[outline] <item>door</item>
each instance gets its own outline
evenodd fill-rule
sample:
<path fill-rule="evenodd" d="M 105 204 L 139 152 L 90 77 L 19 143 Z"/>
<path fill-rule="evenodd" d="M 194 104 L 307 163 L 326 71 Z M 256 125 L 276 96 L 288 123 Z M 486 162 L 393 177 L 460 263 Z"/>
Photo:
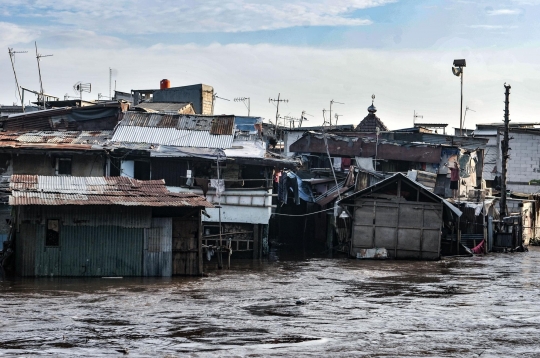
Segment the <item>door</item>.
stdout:
<path fill-rule="evenodd" d="M 172 245 L 173 267 L 173 275 L 197 275 L 201 274 L 201 270 L 199 268 L 199 252 L 200 248 L 199 243 L 199 223 L 197 220 L 181 219 L 174 218 L 172 222 Z"/>
<path fill-rule="evenodd" d="M 151 228 L 145 229 L 144 245 L 143 272 L 143 276 L 158 276 L 169 277 L 172 273 L 172 218 L 153 218 L 152 221 Z"/>

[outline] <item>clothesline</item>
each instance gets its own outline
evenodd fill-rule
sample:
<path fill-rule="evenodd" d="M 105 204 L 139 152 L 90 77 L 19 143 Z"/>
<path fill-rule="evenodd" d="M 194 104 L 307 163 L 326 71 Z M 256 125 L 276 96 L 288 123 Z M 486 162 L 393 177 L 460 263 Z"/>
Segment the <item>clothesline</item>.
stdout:
<path fill-rule="evenodd" d="M 323 210 L 310 213 L 304 214 L 290 214 L 278 213 L 274 213 L 271 215 L 275 215 L 288 216 L 299 217 L 313 215 L 319 213 L 328 211 L 333 210 L 334 210 L 333 206 L 332 208 L 325 209 Z"/>

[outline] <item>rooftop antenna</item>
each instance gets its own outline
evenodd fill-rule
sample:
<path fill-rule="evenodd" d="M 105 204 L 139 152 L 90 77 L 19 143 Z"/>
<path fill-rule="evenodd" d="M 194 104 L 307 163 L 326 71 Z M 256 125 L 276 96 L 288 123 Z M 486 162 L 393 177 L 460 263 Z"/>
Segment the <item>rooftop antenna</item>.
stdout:
<path fill-rule="evenodd" d="M 82 99 L 82 93 L 84 92 L 91 93 L 91 83 L 81 83 L 79 80 L 73 87 L 74 91 L 79 93 L 79 97 L 81 101 Z"/>
<path fill-rule="evenodd" d="M 308 119 L 304 116 L 308 115 L 313 117 L 313 115 L 308 114 L 304 109 L 301 114 L 300 120 L 299 123 L 299 127 L 301 127 L 304 120 L 307 121 Z"/>
<path fill-rule="evenodd" d="M 44 92 L 42 82 L 42 78 L 40 68 L 40 59 L 44 57 L 49 57 L 53 56 L 52 54 L 48 55 L 43 55 L 38 53 L 37 46 L 37 42 L 35 42 L 36 56 L 37 61 L 39 78 L 40 84 L 40 95 L 39 95 L 38 99 L 38 103 L 40 102 L 40 98 L 39 97 L 41 97 L 41 101 L 43 101 L 43 108 L 45 108 L 45 103 L 43 95 Z"/>
<path fill-rule="evenodd" d="M 246 107 L 248 110 L 248 116 L 250 116 L 250 97 L 241 97 L 233 99 L 235 100 L 233 101 L 237 102 L 243 102 Z"/>
<path fill-rule="evenodd" d="M 21 104 L 23 112 L 24 112 L 24 105 L 22 97 L 21 90 L 19 86 L 18 81 L 16 74 L 16 72 L 14 66 L 14 62 L 15 54 L 20 53 L 26 53 L 29 51 L 14 51 L 13 48 L 8 48 L 8 50 L 13 70 L 17 88 L 20 100 L 21 100 Z"/>
<path fill-rule="evenodd" d="M 413 118 L 413 127 L 417 118 L 423 118 L 423 115 L 420 115 L 415 112 L 417 111 L 414 111 Z"/>
<path fill-rule="evenodd" d="M 335 118 L 335 124 L 337 127 L 339 117 L 344 115 L 340 115 L 336 113 L 334 116 Z"/>
<path fill-rule="evenodd" d="M 463 120 L 463 127 L 465 127 L 465 123 L 467 111 L 470 111 L 475 112 L 477 111 L 470 109 L 467 105 L 466 107 Z"/>
<path fill-rule="evenodd" d="M 212 105 L 212 114 L 214 114 L 214 103 L 216 99 L 220 99 L 228 101 L 229 101 L 231 100 L 221 97 L 220 98 L 217 94 L 217 92 L 213 92 L 215 93 L 212 93 L 212 100 L 213 98 Z"/>
<path fill-rule="evenodd" d="M 339 104 L 343 104 L 345 103 L 338 102 L 332 99 L 330 102 L 329 119 L 330 126 L 332 126 L 332 121 L 331 123 L 332 117 L 332 105 L 335 103 Z"/>
<path fill-rule="evenodd" d="M 277 134 L 277 130 L 279 123 L 279 106 L 280 102 L 283 102 L 288 103 L 288 99 L 280 99 L 280 93 L 278 93 L 278 98 L 276 99 L 269 98 L 269 103 L 276 103 L 276 124 L 274 133 L 275 137 Z"/>

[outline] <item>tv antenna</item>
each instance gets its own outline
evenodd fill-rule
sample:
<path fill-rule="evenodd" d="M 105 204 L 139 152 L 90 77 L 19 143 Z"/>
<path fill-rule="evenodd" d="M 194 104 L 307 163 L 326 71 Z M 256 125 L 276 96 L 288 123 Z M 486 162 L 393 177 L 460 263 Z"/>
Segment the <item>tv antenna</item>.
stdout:
<path fill-rule="evenodd" d="M 233 99 L 235 100 L 233 101 L 237 102 L 243 102 L 246 107 L 248 110 L 248 116 L 250 116 L 250 97 L 241 97 Z"/>
<path fill-rule="evenodd" d="M 417 118 L 423 118 L 423 115 L 420 115 L 415 112 L 417 111 L 412 112 L 414 113 L 413 116 L 413 125 L 414 125 Z"/>
<path fill-rule="evenodd" d="M 79 80 L 73 87 L 74 91 L 78 93 L 79 93 L 79 99 L 82 100 L 82 93 L 84 92 L 91 93 L 91 83 L 81 83 Z"/>
<path fill-rule="evenodd" d="M 329 118 L 330 126 L 332 126 L 332 121 L 331 123 L 332 117 L 332 106 L 334 103 L 341 104 L 345 104 L 340 102 L 339 102 L 332 99 L 330 102 Z"/>
<path fill-rule="evenodd" d="M 20 101 L 21 99 L 21 104 L 23 112 L 24 112 L 24 105 L 22 97 L 21 90 L 19 86 L 18 81 L 16 74 L 16 72 L 14 66 L 14 62 L 15 54 L 20 53 L 26 53 L 29 51 L 14 51 L 13 48 L 8 48 L 8 50 L 13 70 L 17 88 L 19 96 Z"/>
<path fill-rule="evenodd" d="M 35 42 L 36 57 L 37 61 L 39 78 L 40 84 L 40 95 L 38 98 L 38 103 L 41 101 L 39 100 L 43 101 L 43 106 L 45 109 L 45 105 L 43 95 L 44 91 L 43 88 L 41 72 L 40 67 L 40 62 L 41 58 L 46 57 L 50 57 L 54 56 L 52 54 L 48 55 L 43 55 L 38 53 L 37 44 L 37 42 Z"/>
<path fill-rule="evenodd" d="M 308 115 L 313 117 L 313 115 L 307 114 L 305 110 L 303 110 L 301 114 L 300 120 L 299 123 L 299 127 L 301 127 L 304 120 L 307 121 L 308 119 L 304 116 Z"/>
<path fill-rule="evenodd" d="M 463 122 L 463 127 L 465 127 L 465 123 L 467 111 L 470 111 L 475 112 L 477 111 L 470 109 L 467 105 L 465 110 Z"/>
<path fill-rule="evenodd" d="M 276 106 L 276 124 L 275 128 L 274 135 L 277 135 L 277 130 L 279 123 L 279 106 L 280 102 L 283 102 L 288 103 L 288 99 L 280 99 L 280 93 L 278 93 L 278 98 L 276 99 L 269 98 L 269 103 L 275 104 Z"/>
<path fill-rule="evenodd" d="M 336 113 L 334 117 L 335 117 L 335 125 L 337 126 L 339 118 L 340 117 L 344 115 L 340 115 Z"/>
<path fill-rule="evenodd" d="M 228 101 L 229 101 L 231 100 L 221 97 L 219 97 L 215 91 L 213 94 L 212 92 L 212 100 L 213 98 L 212 105 L 212 114 L 214 114 L 214 103 L 216 99 L 220 99 Z"/>

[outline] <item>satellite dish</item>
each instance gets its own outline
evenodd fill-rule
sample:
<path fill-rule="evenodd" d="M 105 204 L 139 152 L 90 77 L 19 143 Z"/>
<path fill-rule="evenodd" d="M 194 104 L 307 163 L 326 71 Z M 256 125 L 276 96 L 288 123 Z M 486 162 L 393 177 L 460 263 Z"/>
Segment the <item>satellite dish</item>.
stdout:
<path fill-rule="evenodd" d="M 462 68 L 461 67 L 457 68 L 456 67 L 452 67 L 452 73 L 456 76 L 460 76 L 462 72 Z"/>

